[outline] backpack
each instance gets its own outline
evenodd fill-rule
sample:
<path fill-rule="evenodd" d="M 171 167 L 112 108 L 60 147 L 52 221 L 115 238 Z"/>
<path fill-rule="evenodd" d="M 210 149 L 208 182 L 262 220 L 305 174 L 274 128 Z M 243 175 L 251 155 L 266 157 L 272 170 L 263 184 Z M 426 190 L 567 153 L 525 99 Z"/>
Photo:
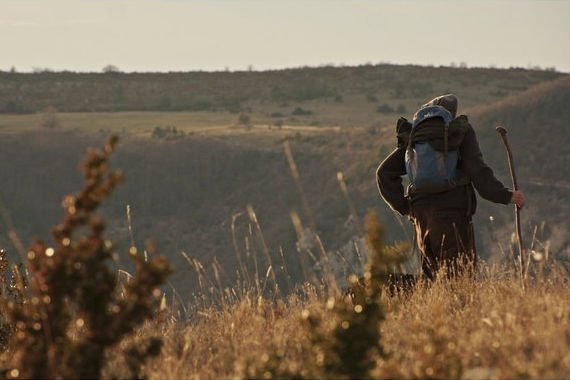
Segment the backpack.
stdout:
<path fill-rule="evenodd" d="M 405 162 L 406 172 L 410 182 L 408 189 L 408 196 L 417 193 L 435 193 L 442 192 L 452 189 L 458 185 L 459 174 L 457 168 L 459 158 L 459 147 L 463 139 L 468 122 L 466 116 L 460 116 L 455 119 L 447 109 L 437 105 L 428 105 L 419 109 L 414 116 L 412 123 L 399 121 L 398 138 L 400 143 L 406 143 Z M 443 125 L 427 121 L 435 118 L 443 119 Z M 405 139 L 405 134 L 409 131 L 409 135 Z"/>

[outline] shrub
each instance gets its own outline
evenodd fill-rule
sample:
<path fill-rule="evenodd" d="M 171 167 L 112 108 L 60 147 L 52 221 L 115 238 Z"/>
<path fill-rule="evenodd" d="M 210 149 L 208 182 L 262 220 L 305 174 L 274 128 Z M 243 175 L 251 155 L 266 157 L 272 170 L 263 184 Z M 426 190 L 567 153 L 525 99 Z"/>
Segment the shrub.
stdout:
<path fill-rule="evenodd" d="M 369 102 L 377 102 L 379 100 L 377 96 L 375 94 L 369 93 L 366 96 L 366 100 Z"/>
<path fill-rule="evenodd" d="M 63 202 L 65 213 L 63 221 L 51 231 L 56 245 L 50 247 L 38 239 L 27 252 L 27 267 L 31 281 L 26 288 L 21 280 L 17 287 L 25 299 L 19 303 L 17 297 L 2 297 L 0 309 L 13 330 L 8 343 L 8 351 L 0 355 L 0 376 L 6 378 L 99 378 L 104 361 L 105 352 L 152 315 L 156 304 L 161 297 L 160 288 L 170 271 L 168 263 L 162 257 L 155 257 L 147 261 L 132 246 L 129 252 L 137 273 L 125 284 L 119 283 L 115 272 L 110 266 L 114 249 L 112 243 L 104 238 L 105 223 L 95 211 L 123 179 L 121 171 L 109 172 L 108 163 L 118 139 L 113 136 L 101 151 L 89 150 L 82 164 L 85 185 L 79 193 L 66 196 Z"/>
<path fill-rule="evenodd" d="M 292 112 L 292 114 L 297 116 L 312 115 L 313 113 L 313 111 L 304 109 L 303 108 L 298 106 Z"/>
<path fill-rule="evenodd" d="M 252 127 L 251 122 L 251 117 L 247 114 L 245 113 L 241 113 L 238 119 L 238 124 L 243 126 L 249 129 L 250 128 Z"/>
<path fill-rule="evenodd" d="M 153 130 L 151 134 L 151 137 L 157 139 L 171 140 L 175 140 L 183 137 L 184 136 L 184 132 L 179 130 L 175 127 L 168 126 L 164 127 L 157 126 Z"/>
<path fill-rule="evenodd" d="M 394 113 L 394 110 L 390 105 L 386 104 L 381 104 L 383 105 L 380 105 L 376 108 L 376 112 L 384 114 Z"/>
<path fill-rule="evenodd" d="M 377 221 L 376 213 L 372 212 L 367 215 L 366 238 L 370 254 L 363 280 L 352 275 L 350 280 L 353 291 L 351 297 L 331 297 L 326 302 L 326 308 L 332 315 L 322 315 L 304 310 L 302 316 L 308 339 L 304 348 L 308 355 L 312 355 L 312 360 L 308 360 L 305 368 L 296 368 L 296 373 L 282 362 L 283 353 L 278 351 L 263 357 L 264 366 L 256 367 L 253 363 L 246 369 L 245 377 L 262 378 L 371 378 L 379 359 L 387 358 L 387 354 L 381 341 L 380 324 L 385 318 L 384 306 L 381 301 L 382 286 L 388 283 L 392 266 L 400 264 L 403 260 L 402 250 L 388 248 L 384 244 L 383 231 Z M 332 328 L 326 328 L 327 321 L 334 320 Z"/>

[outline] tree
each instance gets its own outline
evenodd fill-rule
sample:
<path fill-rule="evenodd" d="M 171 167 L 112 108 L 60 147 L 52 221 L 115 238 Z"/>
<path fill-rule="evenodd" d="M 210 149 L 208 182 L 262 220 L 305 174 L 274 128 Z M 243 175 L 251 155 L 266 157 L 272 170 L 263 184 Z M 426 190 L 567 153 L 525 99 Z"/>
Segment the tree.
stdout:
<path fill-rule="evenodd" d="M 119 73 L 120 71 L 120 69 L 116 66 L 111 64 L 107 64 L 109 65 L 104 66 L 102 70 L 103 73 Z"/>

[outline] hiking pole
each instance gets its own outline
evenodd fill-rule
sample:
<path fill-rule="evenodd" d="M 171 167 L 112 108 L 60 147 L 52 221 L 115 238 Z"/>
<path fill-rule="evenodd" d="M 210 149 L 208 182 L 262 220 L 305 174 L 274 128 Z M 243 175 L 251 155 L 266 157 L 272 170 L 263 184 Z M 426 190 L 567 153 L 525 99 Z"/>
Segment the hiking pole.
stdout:
<path fill-rule="evenodd" d="M 522 238 L 521 233 L 520 212 L 520 208 L 515 204 L 515 224 L 517 235 L 519 251 L 519 258 L 521 282 L 524 289 L 525 286 L 525 259 L 524 255 Z M 497 126 L 496 129 L 500 135 L 505 146 L 507 152 L 509 168 L 514 190 L 517 191 L 518 189 L 518 185 L 517 178 L 515 172 L 513 159 L 512 152 L 509 145 L 507 137 L 507 130 L 501 126 Z"/>

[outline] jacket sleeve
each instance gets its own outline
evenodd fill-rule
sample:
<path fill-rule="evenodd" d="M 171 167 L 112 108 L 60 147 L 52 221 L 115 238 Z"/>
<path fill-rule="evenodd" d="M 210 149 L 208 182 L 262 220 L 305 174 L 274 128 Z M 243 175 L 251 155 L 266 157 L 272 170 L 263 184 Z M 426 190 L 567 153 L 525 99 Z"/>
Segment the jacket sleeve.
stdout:
<path fill-rule="evenodd" d="M 512 192 L 503 185 L 495 176 L 491 168 L 485 163 L 473 128 L 469 125 L 464 140 L 460 147 L 460 153 L 463 164 L 462 167 L 464 171 L 468 176 L 478 193 L 485 199 L 492 202 L 504 204 L 508 204 L 512 197 Z"/>
<path fill-rule="evenodd" d="M 405 165 L 405 148 L 398 148 L 391 153 L 379 166 L 376 173 L 378 188 L 381 195 L 386 203 L 395 211 L 403 215 L 409 214 L 409 204 L 404 195 L 404 190 L 402 182 L 402 176 L 406 174 Z"/>

